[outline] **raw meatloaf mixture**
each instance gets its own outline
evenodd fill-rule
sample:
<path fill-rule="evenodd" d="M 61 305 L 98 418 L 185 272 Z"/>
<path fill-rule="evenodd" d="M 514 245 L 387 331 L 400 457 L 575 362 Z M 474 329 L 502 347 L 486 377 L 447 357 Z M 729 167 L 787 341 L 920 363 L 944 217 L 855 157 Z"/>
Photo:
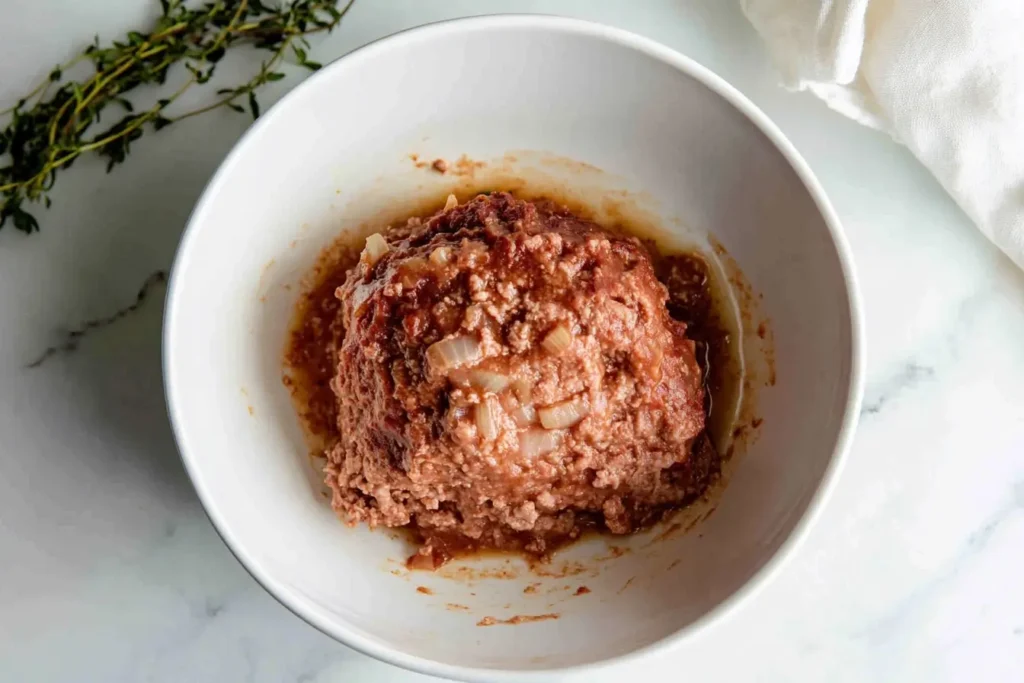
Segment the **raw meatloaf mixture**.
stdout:
<path fill-rule="evenodd" d="M 649 254 L 638 240 L 609 232 L 551 203 L 525 201 L 497 192 L 457 207 L 453 197 L 440 213 L 369 238 L 360 260 L 337 291 L 336 373 L 330 383 L 337 400 L 338 441 L 328 452 L 326 471 L 335 510 L 348 522 L 413 528 L 423 544 L 411 565 L 434 568 L 458 551 L 475 548 L 519 549 L 541 556 L 593 526 L 618 534 L 628 533 L 701 494 L 718 471 L 719 459 L 706 436 L 702 374 L 684 324 L 669 316 L 666 288 L 656 279 Z"/>

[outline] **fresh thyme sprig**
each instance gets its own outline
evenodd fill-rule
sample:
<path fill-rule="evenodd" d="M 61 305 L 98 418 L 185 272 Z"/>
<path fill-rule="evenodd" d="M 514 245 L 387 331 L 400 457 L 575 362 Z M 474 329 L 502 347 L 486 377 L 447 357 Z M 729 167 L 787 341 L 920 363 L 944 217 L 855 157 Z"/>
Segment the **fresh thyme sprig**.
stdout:
<path fill-rule="evenodd" d="M 244 103 L 254 118 L 261 112 L 254 92 L 261 85 L 285 78 L 276 68 L 289 53 L 300 64 L 314 71 L 321 65 L 308 59 L 306 35 L 334 29 L 351 6 L 352 0 L 339 7 L 339 0 L 293 0 L 281 6 L 269 6 L 258 0 L 217 0 L 192 10 L 180 0 L 160 0 L 162 14 L 149 34 L 132 31 L 123 39 L 102 47 L 97 40 L 82 53 L 64 65 L 57 66 L 39 86 L 0 115 L 10 119 L 0 131 L 0 165 L 8 155 L 10 163 L 0 167 L 0 229 L 10 219 L 16 228 L 27 233 L 40 229 L 37 219 L 23 207 L 27 202 L 51 205 L 50 193 L 59 171 L 70 167 L 80 155 L 91 152 L 107 158 L 107 172 L 126 159 L 132 143 L 141 137 L 147 128 L 156 131 L 178 121 L 224 106 L 244 114 Z M 191 111 L 172 115 L 166 110 L 191 87 L 208 82 L 226 50 L 244 43 L 272 53 L 252 79 L 237 87 L 218 90 L 216 102 Z M 144 84 L 165 85 L 172 67 L 182 62 L 189 76 L 171 94 L 144 111 L 137 111 L 123 95 Z M 98 133 L 93 128 L 111 106 L 124 111 L 121 119 Z M 64 75 L 83 62 L 90 62 L 94 73 L 83 80 L 68 79 Z"/>

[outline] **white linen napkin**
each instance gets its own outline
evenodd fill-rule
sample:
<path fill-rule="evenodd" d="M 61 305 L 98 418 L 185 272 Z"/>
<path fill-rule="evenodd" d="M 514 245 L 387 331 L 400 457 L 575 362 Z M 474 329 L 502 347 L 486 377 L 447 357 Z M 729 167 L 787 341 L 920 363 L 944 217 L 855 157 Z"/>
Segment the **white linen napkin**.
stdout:
<path fill-rule="evenodd" d="M 944 186 L 981 230 L 1024 269 L 1024 0 L 741 0 L 743 11 L 764 40 L 788 87 L 812 92 L 838 112 L 867 125 L 889 132 L 898 141 L 904 143 Z"/>

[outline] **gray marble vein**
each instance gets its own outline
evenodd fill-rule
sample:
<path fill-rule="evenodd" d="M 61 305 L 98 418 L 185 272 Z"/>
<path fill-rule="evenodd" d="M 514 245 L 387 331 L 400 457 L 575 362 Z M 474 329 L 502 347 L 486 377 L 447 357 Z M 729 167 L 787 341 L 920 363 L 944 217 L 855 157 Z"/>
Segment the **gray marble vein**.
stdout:
<path fill-rule="evenodd" d="M 107 315 L 80 323 L 78 326 L 66 332 L 63 339 L 60 343 L 48 347 L 40 353 L 38 357 L 27 365 L 28 368 L 38 368 L 51 358 L 59 354 L 74 352 L 86 336 L 94 331 L 114 324 L 138 310 L 152 294 L 157 287 L 161 287 L 166 283 L 167 275 L 164 270 L 157 270 L 146 278 L 137 293 L 134 302 Z"/>
<path fill-rule="evenodd" d="M 871 389 L 865 398 L 862 410 L 862 415 L 867 416 L 875 415 L 881 412 L 889 402 L 902 393 L 911 390 L 924 382 L 933 378 L 935 374 L 935 367 L 924 366 L 912 361 L 907 363 L 898 373 L 882 382 L 880 386 Z"/>

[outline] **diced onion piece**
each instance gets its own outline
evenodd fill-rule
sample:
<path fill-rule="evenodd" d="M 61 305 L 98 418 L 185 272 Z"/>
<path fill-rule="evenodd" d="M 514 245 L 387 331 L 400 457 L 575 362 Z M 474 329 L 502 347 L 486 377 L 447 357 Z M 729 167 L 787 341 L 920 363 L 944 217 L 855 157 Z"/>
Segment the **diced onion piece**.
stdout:
<path fill-rule="evenodd" d="M 474 417 L 477 428 L 483 440 L 492 441 L 498 436 L 498 428 L 499 408 L 494 401 L 488 399 L 476 405 Z"/>
<path fill-rule="evenodd" d="M 426 359 L 434 371 L 442 373 L 463 365 L 477 363 L 482 357 L 482 350 L 477 340 L 472 336 L 461 335 L 442 340 L 431 345 L 426 351 Z"/>
<path fill-rule="evenodd" d="M 437 266 L 443 266 L 448 264 L 450 256 L 448 248 L 444 247 L 437 247 L 430 253 L 429 258 L 431 263 Z"/>
<path fill-rule="evenodd" d="M 414 289 L 423 280 L 423 272 L 426 267 L 426 261 L 418 256 L 407 260 L 399 269 L 399 280 L 405 289 Z"/>
<path fill-rule="evenodd" d="M 571 427 L 581 421 L 589 412 L 588 408 L 580 399 L 574 399 L 538 409 L 537 413 L 543 427 L 547 429 L 561 429 Z"/>
<path fill-rule="evenodd" d="M 559 324 L 546 335 L 542 341 L 542 346 L 545 350 L 554 355 L 558 355 L 570 347 L 572 343 L 572 335 L 567 326 L 563 324 Z"/>
<path fill-rule="evenodd" d="M 447 211 L 454 208 L 458 206 L 458 200 L 454 194 L 449 194 L 443 211 Z"/>
<path fill-rule="evenodd" d="M 528 404 L 532 402 L 532 385 L 527 379 L 518 379 L 513 383 L 512 388 L 515 395 L 521 404 Z"/>
<path fill-rule="evenodd" d="M 537 429 L 530 429 L 520 435 L 520 452 L 524 457 L 533 458 L 544 455 L 553 451 L 558 448 L 565 432 Z"/>
<path fill-rule="evenodd" d="M 535 407 L 530 404 L 524 404 L 511 412 L 511 416 L 519 427 L 527 427 L 536 423 L 537 415 Z"/>
<path fill-rule="evenodd" d="M 366 240 L 365 246 L 361 256 L 364 261 L 371 267 L 377 263 L 389 250 L 389 246 L 383 236 L 379 233 L 372 233 Z"/>
<path fill-rule="evenodd" d="M 509 385 L 510 379 L 506 376 L 502 374 L 485 370 L 473 369 L 468 372 L 468 382 L 475 388 L 482 391 L 497 393 L 502 391 Z"/>

